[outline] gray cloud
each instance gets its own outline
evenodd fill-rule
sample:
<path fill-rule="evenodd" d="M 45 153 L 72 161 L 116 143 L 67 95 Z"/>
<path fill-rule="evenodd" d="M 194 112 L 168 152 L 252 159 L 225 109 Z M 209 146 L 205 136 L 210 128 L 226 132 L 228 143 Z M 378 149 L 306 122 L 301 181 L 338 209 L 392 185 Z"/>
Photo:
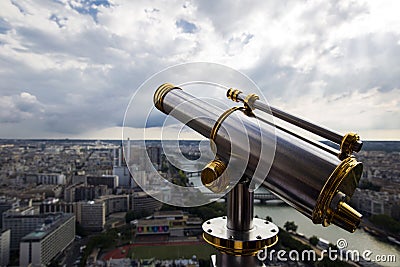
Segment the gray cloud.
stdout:
<path fill-rule="evenodd" d="M 323 108 L 336 107 L 350 97 L 355 101 L 371 92 L 385 100 L 400 88 L 400 67 L 397 62 L 400 57 L 400 19 L 388 9 L 374 2 L 322 1 L 256 1 L 232 3 L 224 1 L 173 1 L 165 3 L 104 1 L 60 1 L 26 2 L 14 0 L 4 1 L 0 16 L 0 93 L 0 138 L 25 135 L 64 136 L 78 136 L 84 133 L 121 125 L 125 110 L 131 96 L 143 82 L 153 74 L 170 65 L 192 61 L 211 61 L 221 63 L 241 70 L 258 84 L 272 104 L 284 105 L 288 110 L 310 115 L 306 110 L 298 109 L 302 104 L 299 99 L 306 97 L 313 99 L 315 105 L 324 101 Z M 395 102 L 386 112 L 370 112 L 379 107 L 378 103 L 367 102 L 373 106 L 363 109 L 371 118 L 366 125 L 371 129 L 386 128 L 397 129 L 398 124 L 382 122 L 395 120 L 400 108 Z M 152 91 L 136 96 L 143 100 L 143 104 L 129 123 L 134 127 L 141 127 L 148 110 L 152 105 Z M 157 113 L 151 115 L 149 126 L 160 126 L 164 115 Z M 334 128 L 338 122 L 333 114 L 321 120 Z M 23 97 L 24 92 L 35 98 Z"/>
<path fill-rule="evenodd" d="M 18 123 L 27 120 L 38 118 L 40 118 L 44 111 L 43 105 L 37 100 L 36 96 L 30 94 L 26 92 L 22 92 L 20 95 L 4 96 L 0 96 L 0 123 Z"/>

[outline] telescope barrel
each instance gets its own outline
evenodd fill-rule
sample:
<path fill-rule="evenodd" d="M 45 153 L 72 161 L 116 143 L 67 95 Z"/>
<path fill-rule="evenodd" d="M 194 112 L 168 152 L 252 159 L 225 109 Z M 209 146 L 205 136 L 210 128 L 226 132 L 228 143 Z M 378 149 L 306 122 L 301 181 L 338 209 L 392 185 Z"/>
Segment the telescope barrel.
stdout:
<path fill-rule="evenodd" d="M 273 116 L 290 123 L 294 125 L 317 135 L 335 143 L 341 145 L 344 138 L 344 135 L 336 131 L 320 126 L 308 121 L 281 110 L 275 107 L 269 106 L 259 100 L 255 100 L 253 104 L 255 109 L 260 110 L 267 113 L 272 113 Z M 244 103 L 246 98 L 243 94 L 239 93 L 235 95 L 235 101 Z M 354 151 L 359 152 L 362 147 L 362 142 L 358 141 L 353 144 Z"/>
<path fill-rule="evenodd" d="M 170 84 L 164 84 L 158 88 L 154 96 L 155 106 L 165 114 L 169 114 L 187 125 L 207 138 L 211 138 L 215 144 L 217 158 L 227 164 L 234 161 L 241 162 L 245 167 L 244 176 L 258 180 L 265 187 L 312 220 L 314 223 L 326 226 L 332 223 L 351 232 L 355 231 L 361 220 L 361 215 L 345 203 L 352 195 L 359 181 L 362 171 L 362 164 L 356 161 L 354 157 L 349 157 L 342 161 L 330 153 L 285 132 L 267 123 L 260 122 L 257 118 L 237 109 L 226 112 L 208 103 L 194 97 L 181 89 Z M 269 173 L 257 173 L 258 166 L 273 161 Z M 275 155 L 273 159 L 267 158 L 261 151 L 261 146 L 265 146 L 268 151 L 275 148 Z M 238 133 L 229 137 L 228 133 Z M 240 136 L 246 136 L 247 140 L 243 140 Z M 237 151 L 233 155 L 232 151 Z"/>

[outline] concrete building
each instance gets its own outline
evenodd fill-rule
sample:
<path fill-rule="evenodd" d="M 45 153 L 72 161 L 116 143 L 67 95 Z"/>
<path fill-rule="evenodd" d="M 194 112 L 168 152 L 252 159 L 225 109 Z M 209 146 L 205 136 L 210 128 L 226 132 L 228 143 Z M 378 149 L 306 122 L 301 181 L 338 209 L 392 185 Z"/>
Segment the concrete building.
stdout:
<path fill-rule="evenodd" d="M 26 207 L 22 208 L 18 208 L 9 210 L 3 213 L 3 226 L 2 230 L 11 229 L 10 244 L 10 250 L 18 250 L 20 240 L 27 234 L 34 230 L 37 226 L 39 224 L 43 223 L 47 215 L 42 215 L 38 213 L 38 210 L 33 207 Z"/>
<path fill-rule="evenodd" d="M 46 213 L 56 213 L 60 212 L 65 213 L 73 213 L 75 214 L 76 207 L 76 203 L 75 202 L 69 203 L 71 202 L 65 202 L 61 201 L 58 199 L 46 199 L 40 204 L 39 209 L 39 210 L 41 214 Z"/>
<path fill-rule="evenodd" d="M 0 235 L 0 266 L 6 266 L 9 264 L 10 254 L 10 232 L 11 232 L 8 228 L 7 230 L 3 230 Z"/>
<path fill-rule="evenodd" d="M 2 219 L 1 219 L 4 212 L 10 209 L 15 209 L 19 207 L 20 203 L 20 202 L 18 199 L 14 198 L 7 198 L 3 196 L 3 197 L 0 198 L 0 230 L 2 227 Z"/>
<path fill-rule="evenodd" d="M 104 175 L 100 176 L 87 176 L 87 184 L 96 186 L 99 185 L 106 185 L 109 187 L 107 188 L 116 189 L 119 185 L 119 177 L 115 175 Z"/>
<path fill-rule="evenodd" d="M 162 206 L 162 202 L 159 201 L 144 192 L 136 192 L 131 195 L 130 196 L 130 206 L 132 210 L 139 212 L 146 211 L 151 212 L 158 211 Z"/>
<path fill-rule="evenodd" d="M 20 243 L 20 266 L 29 266 L 36 267 L 47 266 L 53 259 L 67 248 L 73 241 L 75 237 L 75 216 L 71 214 L 59 214 L 52 217 L 48 217 L 43 225 L 39 228 L 23 237 Z"/>
<path fill-rule="evenodd" d="M 74 175 L 72 178 L 72 184 L 77 184 L 82 183 L 86 184 L 87 182 L 86 175 Z"/>
<path fill-rule="evenodd" d="M 73 189 L 74 193 L 74 200 L 72 201 L 87 201 L 94 200 L 96 197 L 95 186 L 91 185 L 92 186 L 85 186 L 83 185 L 81 186 L 76 187 Z M 103 185 L 104 186 L 107 188 L 107 186 Z"/>
<path fill-rule="evenodd" d="M 114 155 L 113 168 L 113 175 L 117 175 L 119 178 L 119 185 L 120 187 L 131 188 L 135 186 L 135 184 L 133 181 L 132 176 L 129 170 L 125 161 L 124 154 L 121 146 L 120 148 L 116 149 L 115 147 L 113 157 Z M 129 146 L 130 148 L 130 143 Z"/>
<path fill-rule="evenodd" d="M 133 179 L 131 174 L 127 166 L 113 166 L 113 175 L 115 175 L 119 177 L 119 185 L 120 187 L 131 188 L 135 186 L 136 186 L 136 184 Z"/>
<path fill-rule="evenodd" d="M 46 184 L 58 185 L 62 185 L 66 184 L 66 177 L 64 174 L 54 173 L 38 173 L 36 174 L 26 174 L 25 178 L 27 183 Z"/>
<path fill-rule="evenodd" d="M 113 213 L 122 212 L 126 212 L 130 209 L 129 200 L 129 195 L 106 195 L 108 196 L 103 196 L 98 199 L 99 201 L 103 201 L 105 204 L 105 215 L 107 216 Z"/>
<path fill-rule="evenodd" d="M 166 219 L 153 219 L 149 220 L 138 220 L 137 222 L 136 231 L 136 235 L 169 235 L 170 233 L 170 223 L 171 222 Z"/>
<path fill-rule="evenodd" d="M 161 168 L 161 151 L 162 151 L 161 147 L 157 146 L 150 146 L 148 147 L 147 148 L 147 154 L 151 162 L 156 170 L 160 170 Z"/>
<path fill-rule="evenodd" d="M 387 192 L 380 192 L 369 190 L 363 190 L 357 188 L 351 200 L 352 205 L 359 211 L 364 215 L 371 216 L 369 215 L 385 214 L 392 217 L 399 218 L 398 209 L 400 203 L 400 194 L 395 194 Z"/>
<path fill-rule="evenodd" d="M 41 196 L 43 199 L 51 197 L 55 197 L 58 198 L 62 196 L 63 190 L 63 186 L 59 185 L 52 185 L 42 184 L 32 188 L 31 188 L 26 191 L 22 194 L 21 193 L 21 198 L 29 198 L 38 199 L 37 195 L 38 196 Z"/>
<path fill-rule="evenodd" d="M 135 169 L 134 171 L 133 178 L 134 181 L 136 185 L 137 184 L 141 186 L 147 185 L 148 183 L 148 172 L 144 171 L 145 170 L 140 170 L 137 168 L 133 166 L 131 168 Z"/>
<path fill-rule="evenodd" d="M 103 200 L 96 200 L 95 201 L 81 202 L 77 202 L 77 220 L 80 224 L 85 230 L 94 231 L 101 231 L 104 229 L 106 214 L 106 206 Z"/>
<path fill-rule="evenodd" d="M 169 211 L 155 212 L 152 219 L 145 219 L 137 220 L 136 226 L 137 228 L 136 236 L 147 235 L 165 235 L 173 237 L 176 236 L 180 237 L 185 236 L 194 236 L 202 234 L 202 220 L 197 217 L 189 217 L 188 214 L 179 210 L 177 211 Z"/>
<path fill-rule="evenodd" d="M 64 193 L 64 200 L 67 202 L 71 202 L 86 201 L 93 200 L 96 198 L 107 195 L 112 193 L 112 189 L 108 189 L 108 185 L 96 185 L 98 186 L 91 185 L 87 185 L 83 183 L 78 183 L 80 184 L 74 184 L 69 186 L 65 188 Z"/>

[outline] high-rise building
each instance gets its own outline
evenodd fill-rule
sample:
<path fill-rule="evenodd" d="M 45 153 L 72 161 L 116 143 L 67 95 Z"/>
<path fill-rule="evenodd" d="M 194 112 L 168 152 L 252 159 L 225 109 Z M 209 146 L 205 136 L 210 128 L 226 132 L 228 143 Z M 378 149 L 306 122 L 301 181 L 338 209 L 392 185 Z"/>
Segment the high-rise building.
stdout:
<path fill-rule="evenodd" d="M 10 209 L 14 209 L 18 207 L 20 202 L 19 200 L 15 198 L 11 198 L 1 197 L 0 200 L 0 230 L 2 227 L 2 219 L 1 219 L 4 212 Z"/>
<path fill-rule="evenodd" d="M 19 243 L 22 238 L 27 234 L 34 230 L 38 225 L 43 223 L 47 216 L 47 215 L 39 214 L 37 210 L 33 207 L 26 207 L 22 208 L 18 208 L 9 210 L 3 213 L 3 230 L 11 229 L 10 244 L 10 250 L 19 250 Z"/>
<path fill-rule="evenodd" d="M 159 201 L 148 194 L 144 192 L 136 192 L 131 195 L 130 196 L 130 206 L 133 211 L 137 212 L 141 212 L 146 211 L 151 213 L 160 209 L 163 203 Z M 152 196 L 156 193 L 152 192 Z"/>
<path fill-rule="evenodd" d="M 92 186 L 79 186 L 74 188 L 75 193 L 74 194 L 74 200 L 72 201 L 87 201 L 94 200 L 96 197 L 95 190 L 95 186 L 91 185 Z"/>
<path fill-rule="evenodd" d="M 127 166 L 113 166 L 113 175 L 115 175 L 119 177 L 119 185 L 120 187 L 131 188 L 135 186 L 135 183 L 129 170 Z"/>
<path fill-rule="evenodd" d="M 156 169 L 156 170 L 160 170 L 161 168 L 161 147 L 157 146 L 151 146 L 147 147 L 147 154 L 151 162 Z"/>
<path fill-rule="evenodd" d="M 110 194 L 112 190 L 108 189 L 108 185 L 98 185 L 96 186 L 92 185 L 88 185 L 81 183 L 78 184 L 74 184 L 67 187 L 64 191 L 64 199 L 67 203 L 68 202 L 89 201 L 102 196 Z"/>
<path fill-rule="evenodd" d="M 0 235 L 0 266 L 6 266 L 9 264 L 10 252 L 10 231 L 8 228 L 7 230 L 3 230 Z"/>
<path fill-rule="evenodd" d="M 96 200 L 94 201 L 90 201 L 77 203 L 77 220 L 84 229 L 91 231 L 101 231 L 104 229 L 106 213 L 106 206 L 103 200 Z"/>
<path fill-rule="evenodd" d="M 75 235 L 75 216 L 72 214 L 59 214 L 52 217 L 48 217 L 43 225 L 30 233 L 23 237 L 20 243 L 20 266 L 26 266 L 39 267 L 48 265 L 57 255 L 62 252 L 73 242 Z"/>
<path fill-rule="evenodd" d="M 113 213 L 120 212 L 126 212 L 130 209 L 129 200 L 129 196 L 127 195 L 109 195 L 101 197 L 98 200 L 104 201 L 105 205 L 106 215 L 107 216 Z"/>

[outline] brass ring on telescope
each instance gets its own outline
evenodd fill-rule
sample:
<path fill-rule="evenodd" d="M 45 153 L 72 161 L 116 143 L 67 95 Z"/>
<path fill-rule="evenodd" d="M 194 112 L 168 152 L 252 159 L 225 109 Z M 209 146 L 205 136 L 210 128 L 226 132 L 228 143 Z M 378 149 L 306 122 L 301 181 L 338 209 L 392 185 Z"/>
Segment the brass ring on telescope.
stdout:
<path fill-rule="evenodd" d="M 330 207 L 332 200 L 339 189 L 349 197 L 350 197 L 358 182 L 356 180 L 360 178 L 362 171 L 362 163 L 358 162 L 354 157 L 348 157 L 341 162 L 335 169 L 326 182 L 318 197 L 316 204 L 312 213 L 312 219 L 313 223 L 328 226 L 334 217 L 336 221 L 341 220 L 336 216 L 346 212 L 344 211 L 339 211 L 338 213 Z M 352 225 L 347 225 L 353 232 L 360 222 L 361 218 L 351 222 L 344 222 Z M 359 217 L 356 213 L 353 218 Z M 340 205 L 342 209 L 346 207 Z"/>
<path fill-rule="evenodd" d="M 227 187 L 229 183 L 229 179 L 219 179 L 224 172 L 227 166 L 225 162 L 221 160 L 217 157 L 207 164 L 203 169 L 201 173 L 201 178 L 202 184 L 208 188 L 215 193 L 220 193 L 224 191 Z M 238 110 L 245 110 L 245 107 L 234 107 L 227 110 L 218 118 L 213 127 L 210 134 L 210 146 L 213 152 L 217 155 L 217 149 L 215 143 L 215 139 L 220 128 L 222 124 L 225 120 L 228 117 L 234 112 Z"/>
<path fill-rule="evenodd" d="M 212 140 L 215 144 L 215 138 L 217 134 L 219 129 L 226 118 L 228 117 L 234 112 L 238 110 L 246 111 L 244 107 L 234 107 L 227 110 L 219 117 L 214 125 L 212 130 L 210 134 L 210 140 Z"/>
<path fill-rule="evenodd" d="M 218 250 L 230 255 L 245 256 L 254 256 L 261 250 L 266 247 L 270 247 L 274 245 L 278 242 L 278 237 L 276 236 L 266 240 L 255 241 L 253 242 L 240 241 L 225 239 L 216 238 L 209 234 L 203 232 L 203 238 L 206 242 L 214 247 Z"/>
<path fill-rule="evenodd" d="M 182 90 L 181 88 L 177 87 L 170 83 L 165 83 L 158 87 L 153 97 L 153 103 L 154 103 L 156 108 L 165 113 L 165 111 L 163 108 L 163 100 L 167 93 L 174 89 L 177 89 Z"/>

